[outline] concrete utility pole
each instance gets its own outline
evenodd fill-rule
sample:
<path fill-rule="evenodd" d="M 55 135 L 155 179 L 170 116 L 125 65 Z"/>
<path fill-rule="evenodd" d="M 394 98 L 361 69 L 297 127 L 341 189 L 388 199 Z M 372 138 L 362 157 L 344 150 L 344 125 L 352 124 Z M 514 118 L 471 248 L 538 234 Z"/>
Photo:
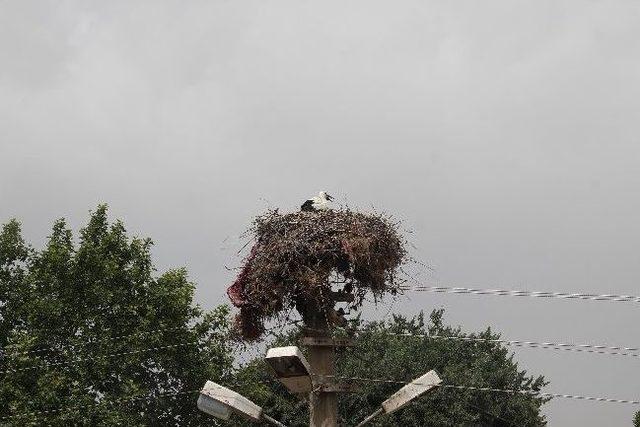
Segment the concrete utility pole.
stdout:
<path fill-rule="evenodd" d="M 337 393 L 354 392 L 358 389 L 351 384 L 338 383 L 335 377 L 335 351 L 336 347 L 352 346 L 354 341 L 350 338 L 337 339 L 332 337 L 331 330 L 332 324 L 345 324 L 342 314 L 335 311 L 334 306 L 336 302 L 353 302 L 354 296 L 347 292 L 339 291 L 326 295 L 321 299 L 331 303 L 320 307 L 316 304 L 299 304 L 298 309 L 302 316 L 306 327 L 303 343 L 309 350 L 309 356 L 308 361 L 311 368 L 313 380 L 313 389 L 309 396 L 310 408 L 310 427 L 336 427 L 338 423 L 338 416 Z"/>
<path fill-rule="evenodd" d="M 306 322 L 309 329 L 307 338 L 304 342 L 309 349 L 309 361 L 313 374 L 319 377 L 322 382 L 327 380 L 321 377 L 335 375 L 335 353 L 333 343 L 329 343 L 331 336 L 325 314 L 318 310 L 309 310 Z M 312 390 L 309 397 L 310 407 L 310 427 L 336 427 L 338 415 L 337 400 L 337 395 L 334 390 L 330 390 L 322 384 L 317 384 L 314 380 L 314 386 L 317 390 Z"/>

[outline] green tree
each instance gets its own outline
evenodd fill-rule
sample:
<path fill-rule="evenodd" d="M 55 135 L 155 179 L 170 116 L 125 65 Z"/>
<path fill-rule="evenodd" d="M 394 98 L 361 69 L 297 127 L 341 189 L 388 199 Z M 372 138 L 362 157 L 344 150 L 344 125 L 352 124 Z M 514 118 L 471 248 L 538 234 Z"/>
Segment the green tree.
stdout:
<path fill-rule="evenodd" d="M 66 426 L 73 425 L 211 425 L 212 420 L 195 408 L 196 391 L 209 379 L 225 382 L 231 375 L 233 356 L 228 339 L 229 327 L 227 307 L 221 307 L 205 313 L 192 302 L 194 288 L 184 269 L 172 270 L 158 276 L 152 264 L 150 251 L 152 243 L 149 239 L 129 238 L 121 221 L 109 223 L 106 206 L 99 206 L 81 231 L 77 244 L 63 219 L 56 222 L 44 249 L 36 251 L 24 242 L 18 222 L 14 220 L 4 225 L 0 234 L 0 425 L 40 425 Z"/>
<path fill-rule="evenodd" d="M 352 326 L 360 331 L 354 347 L 337 353 L 337 367 L 340 376 L 409 381 L 432 369 L 436 370 L 446 384 L 537 392 L 547 383 L 542 376 L 534 377 L 519 369 L 508 349 L 498 343 L 399 336 L 394 334 L 461 336 L 494 339 L 499 337 L 489 329 L 478 334 L 464 335 L 460 329 L 443 325 L 443 310 L 432 312 L 429 323 L 425 324 L 423 315 L 410 319 L 398 315 L 388 322 L 363 322 L 357 319 Z M 475 391 L 466 389 L 439 388 L 392 415 L 378 417 L 370 426 L 519 426 L 539 426 L 547 424 L 539 408 L 549 399 L 519 393 L 514 394 Z M 263 361 L 256 359 L 247 364 L 238 375 L 238 380 L 244 384 L 242 392 L 263 404 L 266 412 L 290 426 L 304 426 L 308 424 L 308 410 L 306 402 L 295 398 L 280 385 L 269 382 L 270 374 Z M 344 425 L 355 425 L 367 415 L 375 411 L 384 400 L 400 388 L 401 384 L 394 383 L 358 381 L 361 387 L 358 393 L 341 395 L 340 410 Z M 273 345 L 294 345 L 301 337 L 296 331 L 274 339 Z"/>
<path fill-rule="evenodd" d="M 634 419 L 634 427 L 640 427 L 640 411 L 636 413 Z"/>

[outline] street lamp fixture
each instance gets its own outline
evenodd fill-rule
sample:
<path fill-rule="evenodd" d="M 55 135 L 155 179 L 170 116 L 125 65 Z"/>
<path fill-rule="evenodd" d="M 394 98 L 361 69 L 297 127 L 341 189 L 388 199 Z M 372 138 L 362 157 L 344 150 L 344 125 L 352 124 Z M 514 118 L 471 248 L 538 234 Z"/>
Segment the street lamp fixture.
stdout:
<path fill-rule="evenodd" d="M 305 357 L 297 346 L 289 346 L 287 347 L 278 347 L 269 349 L 265 358 L 266 361 L 272 369 L 280 382 L 292 393 L 309 393 L 312 389 L 311 368 Z"/>
<path fill-rule="evenodd" d="M 360 427 L 366 424 L 377 416 L 383 413 L 389 414 L 396 411 L 423 394 L 439 385 L 442 381 L 433 369 L 424 375 L 414 380 L 400 389 L 381 404 L 381 408 L 376 411 L 363 420 L 357 427 Z"/>
<path fill-rule="evenodd" d="M 198 409 L 217 418 L 224 420 L 229 420 L 233 412 L 253 422 L 266 421 L 271 424 L 280 427 L 286 426 L 263 413 L 263 409 L 245 397 L 234 391 L 211 381 L 207 381 L 200 393 L 197 402 Z"/>

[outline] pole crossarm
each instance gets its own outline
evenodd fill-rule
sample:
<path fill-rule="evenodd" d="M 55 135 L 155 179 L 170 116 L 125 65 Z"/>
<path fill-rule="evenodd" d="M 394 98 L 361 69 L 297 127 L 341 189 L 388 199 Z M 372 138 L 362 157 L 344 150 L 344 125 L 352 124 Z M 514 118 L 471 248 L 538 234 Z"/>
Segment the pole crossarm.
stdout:
<path fill-rule="evenodd" d="M 340 393 L 354 393 L 359 391 L 360 387 L 354 382 L 342 382 L 336 381 L 336 377 L 334 376 L 312 375 L 314 388 L 313 392 Z"/>

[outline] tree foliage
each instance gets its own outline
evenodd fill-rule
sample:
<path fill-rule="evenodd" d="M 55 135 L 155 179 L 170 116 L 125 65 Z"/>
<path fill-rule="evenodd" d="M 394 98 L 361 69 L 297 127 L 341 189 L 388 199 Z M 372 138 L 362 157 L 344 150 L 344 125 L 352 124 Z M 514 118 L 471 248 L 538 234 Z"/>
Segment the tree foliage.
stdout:
<path fill-rule="evenodd" d="M 634 421 L 634 427 L 640 427 L 640 411 L 639 411 L 635 414 Z"/>
<path fill-rule="evenodd" d="M 387 322 L 363 322 L 357 319 L 352 326 L 360 332 L 355 346 L 337 354 L 337 367 L 339 376 L 410 381 L 434 368 L 446 384 L 526 391 L 539 391 L 546 383 L 542 376 L 534 377 L 519 369 L 508 349 L 501 344 L 481 341 L 476 342 L 400 336 L 394 334 L 461 336 L 495 339 L 499 337 L 489 329 L 477 334 L 463 334 L 461 330 L 443 325 L 443 310 L 437 310 L 432 313 L 427 325 L 422 314 L 412 319 L 397 315 Z M 370 426 L 496 426 L 539 426 L 547 424 L 539 409 L 548 399 L 528 395 L 439 388 L 393 414 L 376 418 Z M 246 384 L 242 392 L 264 403 L 265 411 L 289 426 L 303 426 L 308 424 L 308 411 L 306 402 L 294 398 L 280 385 L 269 382 L 270 375 L 263 361 L 256 359 L 247 365 L 237 378 Z M 379 408 L 381 403 L 403 385 L 397 383 L 358 381 L 361 392 L 340 396 L 340 413 L 345 425 L 354 425 Z M 272 345 L 292 345 L 300 338 L 300 333 L 295 331 L 278 337 Z"/>
<path fill-rule="evenodd" d="M 20 224 L 14 220 L 4 225 L 0 234 L 0 377 L 0 424 L 21 426 L 30 424 L 62 426 L 75 425 L 211 425 L 211 419 L 195 410 L 196 393 L 170 394 L 199 389 L 207 379 L 223 381 L 230 376 L 233 356 L 228 339 L 228 311 L 224 306 L 207 313 L 192 303 L 194 287 L 184 269 L 176 269 L 156 276 L 150 253 L 152 243 L 149 239 L 129 238 L 121 221 L 109 223 L 106 206 L 99 206 L 81 231 L 77 245 L 64 219 L 55 223 L 44 249 L 38 251 L 27 245 L 21 236 Z"/>

